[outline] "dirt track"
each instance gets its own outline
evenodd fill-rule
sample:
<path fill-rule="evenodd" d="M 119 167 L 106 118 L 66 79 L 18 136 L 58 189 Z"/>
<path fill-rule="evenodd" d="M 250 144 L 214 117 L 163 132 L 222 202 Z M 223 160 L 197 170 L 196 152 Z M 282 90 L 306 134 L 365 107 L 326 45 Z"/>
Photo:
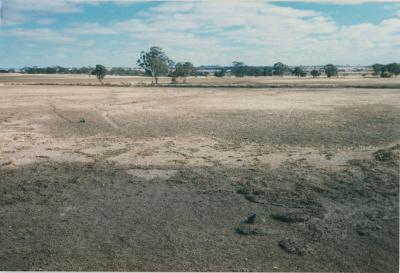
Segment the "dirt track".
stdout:
<path fill-rule="evenodd" d="M 399 267 L 398 231 L 400 126 L 400 90 L 307 89 L 204 89 L 14 86 L 0 86 L 0 266 L 0 270 L 21 270 L 208 271 L 374 271 L 397 272 Z M 245 223 L 254 212 L 256 216 L 254 223 Z"/>

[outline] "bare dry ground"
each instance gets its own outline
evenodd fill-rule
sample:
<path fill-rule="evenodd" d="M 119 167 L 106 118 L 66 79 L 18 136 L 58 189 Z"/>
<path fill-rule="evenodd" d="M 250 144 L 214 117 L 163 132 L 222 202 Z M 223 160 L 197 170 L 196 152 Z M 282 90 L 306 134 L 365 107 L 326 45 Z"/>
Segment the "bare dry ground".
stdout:
<path fill-rule="evenodd" d="M 187 85 L 196 85 L 201 86 L 214 85 L 218 86 L 235 85 L 261 86 L 266 85 L 270 85 L 274 87 L 286 86 L 295 87 L 312 87 L 316 86 L 329 87 L 343 87 L 388 88 L 395 88 L 400 89 L 400 78 L 395 78 L 363 77 L 360 75 L 350 75 L 345 77 L 344 76 L 329 78 L 324 77 L 314 78 L 310 77 L 300 78 L 290 76 L 278 77 L 280 76 L 268 77 L 244 77 L 240 78 L 234 77 L 224 77 L 220 78 L 211 76 L 205 77 L 188 77 L 187 81 Z M 0 84 L 35 84 L 76 85 L 98 85 L 99 83 L 95 76 L 83 75 L 65 75 L 49 74 L 45 75 L 37 74 L 18 74 L 20 73 L 10 74 L 0 74 Z M 112 85 L 125 84 L 138 85 L 151 83 L 151 77 L 129 76 L 107 76 L 104 80 L 104 84 L 114 84 Z M 170 84 L 172 79 L 168 77 L 159 77 L 159 84 Z M 182 79 L 177 80 L 182 83 Z M 175 86 L 183 86 L 181 84 Z"/>
<path fill-rule="evenodd" d="M 219 89 L 38 86 L 9 86 L 4 78 L 0 93 L 0 270 L 181 271 L 362 271 L 398 272 L 399 206 L 400 89 Z"/>

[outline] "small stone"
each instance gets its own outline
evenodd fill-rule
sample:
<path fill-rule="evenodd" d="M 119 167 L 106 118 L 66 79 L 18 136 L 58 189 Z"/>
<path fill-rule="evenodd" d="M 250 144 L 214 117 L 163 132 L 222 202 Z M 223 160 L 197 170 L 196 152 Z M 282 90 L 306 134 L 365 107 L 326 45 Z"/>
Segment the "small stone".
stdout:
<path fill-rule="evenodd" d="M 257 215 L 255 213 L 251 215 L 247 218 L 246 223 L 250 224 L 254 224 L 256 220 Z"/>
<path fill-rule="evenodd" d="M 81 118 L 80 121 L 80 123 L 85 123 L 86 122 L 84 118 Z"/>
<path fill-rule="evenodd" d="M 304 244 L 290 239 L 284 239 L 279 242 L 279 245 L 282 249 L 291 254 L 299 255 L 301 256 L 305 254 L 306 248 Z"/>
<path fill-rule="evenodd" d="M 257 202 L 257 201 L 254 195 L 246 195 L 245 197 L 248 201 L 253 202 Z"/>

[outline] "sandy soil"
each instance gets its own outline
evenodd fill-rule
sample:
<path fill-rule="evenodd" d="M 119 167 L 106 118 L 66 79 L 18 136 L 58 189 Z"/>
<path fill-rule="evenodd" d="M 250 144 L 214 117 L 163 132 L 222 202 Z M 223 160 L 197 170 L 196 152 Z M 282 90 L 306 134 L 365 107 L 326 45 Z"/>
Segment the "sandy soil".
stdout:
<path fill-rule="evenodd" d="M 398 271 L 399 206 L 400 90 L 348 89 L 211 89 L 36 86 L 10 86 L 4 83 L 0 89 L 0 270 L 179 271 Z"/>

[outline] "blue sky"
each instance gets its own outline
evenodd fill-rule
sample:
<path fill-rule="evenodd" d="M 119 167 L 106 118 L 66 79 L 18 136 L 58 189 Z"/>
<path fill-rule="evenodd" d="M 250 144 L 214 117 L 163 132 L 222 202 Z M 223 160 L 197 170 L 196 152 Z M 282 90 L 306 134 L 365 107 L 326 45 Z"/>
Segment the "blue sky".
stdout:
<path fill-rule="evenodd" d="M 330 63 L 340 64 L 365 65 L 376 63 L 400 62 L 400 1 L 337 0 L 329 1 L 316 0 L 296 1 L 153 1 L 49 0 L 0 0 L 3 7 L 3 16 L 0 27 L 0 67 L 7 68 L 11 67 L 60 65 L 69 67 L 93 65 L 100 63 L 109 66 L 136 66 L 136 61 L 141 51 L 155 45 L 162 47 L 174 61 L 192 61 L 195 65 L 210 64 L 227 65 L 236 60 L 253 65 L 270 65 L 278 61 L 293 65 L 314 65 Z"/>

